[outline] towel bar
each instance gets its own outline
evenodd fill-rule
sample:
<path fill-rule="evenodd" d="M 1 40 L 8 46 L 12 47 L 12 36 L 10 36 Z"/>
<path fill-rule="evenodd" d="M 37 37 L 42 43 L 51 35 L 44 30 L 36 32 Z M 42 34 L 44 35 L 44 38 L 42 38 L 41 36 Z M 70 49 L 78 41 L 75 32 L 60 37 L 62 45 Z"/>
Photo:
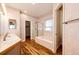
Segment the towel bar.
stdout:
<path fill-rule="evenodd" d="M 62 24 L 66 24 L 76 21 L 78 21 L 79 19 L 78 17 L 77 19 L 75 19 L 68 21 L 67 21 Z"/>

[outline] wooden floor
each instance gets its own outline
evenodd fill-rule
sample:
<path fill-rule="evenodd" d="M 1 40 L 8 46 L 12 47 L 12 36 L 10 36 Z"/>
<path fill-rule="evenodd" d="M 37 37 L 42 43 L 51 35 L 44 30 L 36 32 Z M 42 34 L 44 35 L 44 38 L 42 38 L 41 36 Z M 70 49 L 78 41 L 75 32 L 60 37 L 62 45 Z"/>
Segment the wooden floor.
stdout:
<path fill-rule="evenodd" d="M 28 40 L 26 41 L 21 43 L 21 54 L 24 55 L 56 55 L 50 50 L 42 46 L 34 41 L 30 40 Z M 62 49 L 58 49 L 57 54 L 57 55 L 62 55 L 61 54 L 61 51 L 60 50 Z"/>

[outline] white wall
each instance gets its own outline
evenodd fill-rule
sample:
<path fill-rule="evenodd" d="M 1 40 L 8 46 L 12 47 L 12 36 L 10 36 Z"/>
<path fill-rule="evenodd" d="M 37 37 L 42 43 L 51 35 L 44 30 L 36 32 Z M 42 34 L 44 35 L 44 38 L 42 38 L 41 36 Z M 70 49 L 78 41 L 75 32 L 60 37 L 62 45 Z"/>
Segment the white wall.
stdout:
<path fill-rule="evenodd" d="M 1 34 L 1 16 L 2 12 L 1 14 L 2 10 L 1 5 L 0 3 L 0 36 Z"/>
<path fill-rule="evenodd" d="M 21 14 L 21 37 L 24 42 L 25 40 L 25 21 L 30 21 L 31 23 L 31 39 L 34 39 L 37 33 L 35 32 L 37 32 L 36 29 L 36 24 L 35 24 L 37 19 L 26 15 L 25 14 Z"/>
<path fill-rule="evenodd" d="M 9 23 L 10 22 L 6 22 L 6 25 L 8 23 L 8 26 L 6 26 L 8 29 L 8 31 L 12 31 L 10 32 L 17 34 L 19 37 L 20 35 L 20 11 L 16 9 L 14 9 L 10 7 L 6 7 L 8 19 L 7 21 L 9 21 L 9 19 L 15 19 L 16 21 L 16 29 L 9 29 Z"/>
<path fill-rule="evenodd" d="M 5 35 L 9 30 L 9 32 L 17 34 L 19 37 L 20 35 L 20 11 L 16 9 L 14 9 L 10 7 L 5 6 L 6 8 L 6 13 L 7 11 L 6 16 L 4 12 L 5 11 L 0 11 L 3 13 L 1 17 L 1 29 L 2 35 Z M 16 29 L 9 29 L 9 19 L 15 19 L 16 21 Z"/>
<path fill-rule="evenodd" d="M 79 49 L 78 44 L 79 46 L 79 20 L 76 20 L 67 24 L 63 24 L 63 54 L 72 54 L 70 55 L 74 54 L 78 54 L 79 56 Z M 70 4 L 64 4 L 64 21 L 63 22 L 69 21 L 72 20 L 79 18 L 79 4 L 75 3 L 70 3 L 72 4 L 68 3 Z"/>
<path fill-rule="evenodd" d="M 3 9 L 0 3 L 0 35 L 4 35 L 4 34 L 7 29 L 5 28 L 7 24 L 4 23 L 7 21 L 7 20 L 3 11 Z"/>
<path fill-rule="evenodd" d="M 1 34 L 1 15 L 0 17 L 0 36 Z"/>

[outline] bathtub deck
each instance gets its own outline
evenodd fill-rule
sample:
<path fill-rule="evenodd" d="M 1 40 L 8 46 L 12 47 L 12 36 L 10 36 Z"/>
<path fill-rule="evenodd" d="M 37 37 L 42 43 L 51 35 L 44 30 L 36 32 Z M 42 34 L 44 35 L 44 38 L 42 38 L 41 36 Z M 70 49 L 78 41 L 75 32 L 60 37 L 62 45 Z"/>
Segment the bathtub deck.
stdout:
<path fill-rule="evenodd" d="M 25 41 L 27 42 L 22 42 L 21 47 L 21 54 L 24 55 L 54 55 L 54 53 L 50 50 L 44 47 L 33 41 Z"/>

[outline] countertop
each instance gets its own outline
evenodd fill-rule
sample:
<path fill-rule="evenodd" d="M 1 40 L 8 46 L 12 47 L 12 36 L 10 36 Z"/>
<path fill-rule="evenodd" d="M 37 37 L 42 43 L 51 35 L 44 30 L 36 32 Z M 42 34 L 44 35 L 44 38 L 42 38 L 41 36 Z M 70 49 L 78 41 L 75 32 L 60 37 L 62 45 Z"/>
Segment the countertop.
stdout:
<path fill-rule="evenodd" d="M 0 55 L 3 51 L 4 52 L 9 48 L 17 43 L 21 41 L 21 40 L 17 35 L 13 34 L 8 34 L 6 38 L 6 41 L 0 41 Z"/>

